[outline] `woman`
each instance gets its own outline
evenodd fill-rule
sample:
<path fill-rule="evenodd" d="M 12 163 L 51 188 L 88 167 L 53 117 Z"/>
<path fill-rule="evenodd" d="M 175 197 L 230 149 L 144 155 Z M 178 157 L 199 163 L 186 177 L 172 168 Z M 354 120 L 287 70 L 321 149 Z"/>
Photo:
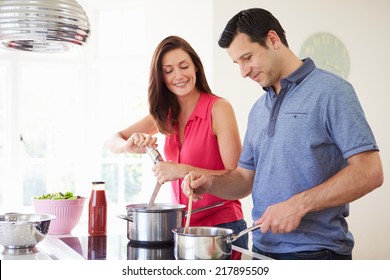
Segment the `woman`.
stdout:
<path fill-rule="evenodd" d="M 148 96 L 150 114 L 138 122 L 115 134 L 107 143 L 109 150 L 115 153 L 145 153 L 145 147 L 151 146 L 157 147 L 156 138 L 152 136 L 158 132 L 165 135 L 164 157 L 166 161 L 158 163 L 153 167 L 154 174 L 161 185 L 171 180 L 174 194 L 173 202 L 188 205 L 188 197 L 182 193 L 180 186 L 183 178 L 190 171 L 197 171 L 212 175 L 221 174 L 236 168 L 242 147 L 235 115 L 231 105 L 225 100 L 211 93 L 200 58 L 190 45 L 180 37 L 171 36 L 164 39 L 156 48 L 151 63 Z M 235 232 L 243 231 L 247 226 L 242 213 L 241 203 L 237 200 L 226 200 L 207 194 L 202 200 L 193 203 L 193 210 L 223 201 L 223 205 L 199 212 L 191 216 L 191 226 L 217 226 L 230 228 Z M 248 248 L 248 238 L 246 234 L 233 244 L 244 248 Z"/>

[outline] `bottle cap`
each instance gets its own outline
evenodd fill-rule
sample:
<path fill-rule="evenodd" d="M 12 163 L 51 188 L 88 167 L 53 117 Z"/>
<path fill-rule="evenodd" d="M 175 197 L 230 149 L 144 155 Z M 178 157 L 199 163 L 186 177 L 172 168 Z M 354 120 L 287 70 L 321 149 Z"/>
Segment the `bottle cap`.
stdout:
<path fill-rule="evenodd" d="M 91 183 L 95 185 L 96 184 L 105 184 L 105 182 L 103 181 L 95 181 Z"/>

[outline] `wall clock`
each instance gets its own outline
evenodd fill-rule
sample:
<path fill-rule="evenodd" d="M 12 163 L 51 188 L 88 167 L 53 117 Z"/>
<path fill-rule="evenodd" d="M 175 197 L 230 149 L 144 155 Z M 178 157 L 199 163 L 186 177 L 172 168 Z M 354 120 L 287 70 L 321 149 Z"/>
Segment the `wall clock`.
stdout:
<path fill-rule="evenodd" d="M 350 62 L 349 55 L 347 49 L 341 40 L 333 34 L 324 32 L 320 32 L 312 35 L 304 42 L 301 48 L 300 53 L 300 57 L 303 58 L 310 57 L 315 63 L 317 67 L 327 70 L 340 76 L 347 80 L 350 68 Z"/>

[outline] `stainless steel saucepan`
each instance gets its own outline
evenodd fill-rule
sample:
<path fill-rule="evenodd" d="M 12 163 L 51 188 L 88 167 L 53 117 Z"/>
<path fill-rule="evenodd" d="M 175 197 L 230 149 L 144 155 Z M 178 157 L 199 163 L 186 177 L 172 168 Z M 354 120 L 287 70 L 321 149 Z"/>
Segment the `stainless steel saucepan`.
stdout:
<path fill-rule="evenodd" d="M 177 260 L 207 260 L 211 259 L 220 260 L 225 260 L 230 259 L 232 252 L 232 243 L 240 237 L 251 231 L 255 230 L 261 227 L 261 225 L 256 225 L 233 235 L 233 230 L 219 227 L 189 227 L 187 233 L 184 233 L 184 228 L 173 229 L 174 237 L 174 255 Z"/>

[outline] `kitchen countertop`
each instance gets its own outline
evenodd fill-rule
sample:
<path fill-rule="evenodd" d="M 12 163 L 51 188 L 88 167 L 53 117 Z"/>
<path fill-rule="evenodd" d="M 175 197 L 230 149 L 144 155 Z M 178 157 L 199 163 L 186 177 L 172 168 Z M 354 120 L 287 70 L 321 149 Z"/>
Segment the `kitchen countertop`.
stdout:
<path fill-rule="evenodd" d="M 81 260 L 85 259 L 81 256 L 71 248 L 59 240 L 60 237 L 69 236 L 74 236 L 69 234 L 70 235 L 47 235 L 44 240 L 37 244 L 35 253 L 14 255 L 10 254 L 6 254 L 2 253 L 0 256 L 0 260 Z M 5 252 L 4 247 L 0 246 L 2 252 Z"/>
<path fill-rule="evenodd" d="M 119 249 L 111 250 L 111 254 L 106 248 L 104 251 L 104 258 L 98 258 L 90 257 L 91 251 L 86 245 L 87 236 L 75 236 L 70 234 L 68 235 L 49 235 L 41 242 L 37 246 L 38 252 L 29 254 L 15 255 L 0 255 L 0 260 L 75 260 L 98 259 L 108 259 L 112 260 L 131 259 L 148 259 L 148 255 L 152 259 L 157 259 L 162 254 L 162 259 L 169 260 L 173 260 L 173 248 L 166 247 L 162 248 L 147 249 L 147 248 L 125 247 L 127 245 L 122 245 L 123 249 Z M 233 252 L 238 252 L 242 254 L 241 257 L 242 260 L 250 260 L 254 257 L 260 259 L 270 259 L 266 257 L 252 252 L 248 250 L 237 247 L 232 245 Z M 74 249 L 61 240 L 80 240 L 79 250 Z M 112 235 L 108 235 L 107 238 L 118 240 L 118 244 L 123 243 L 125 239 L 128 241 L 126 236 Z M 98 251 L 94 250 L 93 255 L 98 256 Z M 158 252 L 153 254 L 153 250 Z"/>
<path fill-rule="evenodd" d="M 84 260 L 84 258 L 66 244 L 60 241 L 60 238 L 67 237 L 77 236 L 81 236 L 87 232 L 87 227 L 86 223 L 81 223 L 74 228 L 70 234 L 56 235 L 52 235 L 50 234 L 46 235 L 44 239 L 35 246 L 36 253 L 15 255 L 4 254 L 5 250 L 3 246 L 0 245 L 0 251 L 2 252 L 0 255 L 0 260 Z"/>
<path fill-rule="evenodd" d="M 1 245 L 0 248 L 3 253 L 0 256 L 0 260 L 77 260 L 96 259 L 119 260 L 131 259 L 129 260 L 141 259 L 145 260 L 152 259 L 158 259 L 173 260 L 173 245 L 159 248 L 147 248 L 144 246 L 134 246 L 134 243 L 130 242 L 127 238 L 126 228 L 121 227 L 119 231 L 109 231 L 106 237 L 100 237 L 94 238 L 88 237 L 86 224 L 81 224 L 74 229 L 71 234 L 57 235 L 52 235 L 48 234 L 36 247 L 36 252 L 30 254 L 12 255 L 4 254 L 5 250 Z M 254 258 L 263 259 L 268 259 L 270 258 L 232 245 L 233 254 L 238 254 L 242 260 L 250 260 Z"/>

